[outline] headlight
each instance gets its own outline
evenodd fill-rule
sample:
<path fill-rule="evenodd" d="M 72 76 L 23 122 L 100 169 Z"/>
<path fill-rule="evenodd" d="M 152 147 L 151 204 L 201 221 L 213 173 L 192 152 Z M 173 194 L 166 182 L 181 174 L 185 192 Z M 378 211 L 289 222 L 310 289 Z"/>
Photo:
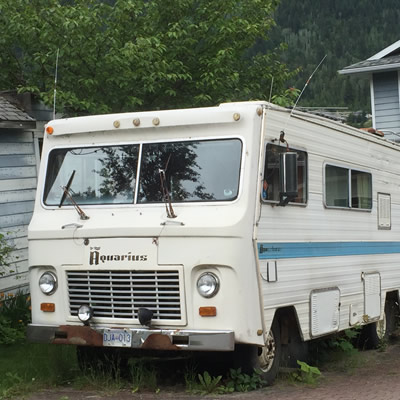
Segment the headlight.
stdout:
<path fill-rule="evenodd" d="M 46 273 L 43 273 L 39 280 L 39 286 L 41 290 L 44 294 L 49 295 L 53 294 L 57 288 L 57 279 L 55 275 L 53 273 L 49 272 L 44 272 Z"/>
<path fill-rule="evenodd" d="M 214 274 L 210 272 L 207 272 L 202 274 L 199 278 L 197 282 L 197 288 L 200 295 L 206 298 L 210 298 L 216 295 L 219 289 L 219 281 L 218 277 Z"/>
<path fill-rule="evenodd" d="M 93 309 L 89 306 L 87 305 L 83 305 L 79 307 L 78 312 L 78 317 L 83 323 L 87 323 L 93 316 Z"/>

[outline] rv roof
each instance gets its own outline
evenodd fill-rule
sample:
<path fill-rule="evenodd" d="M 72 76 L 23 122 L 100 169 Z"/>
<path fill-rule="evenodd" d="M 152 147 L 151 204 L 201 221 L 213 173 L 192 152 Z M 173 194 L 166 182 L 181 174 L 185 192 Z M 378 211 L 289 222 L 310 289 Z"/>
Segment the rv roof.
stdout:
<path fill-rule="evenodd" d="M 243 102 L 241 103 L 230 103 L 222 104 L 218 107 L 184 109 L 125 113 L 100 115 L 69 118 L 50 121 L 46 126 L 46 132 L 50 127 L 53 136 L 69 134 L 74 134 L 86 132 L 109 131 L 145 128 L 168 127 L 188 125 L 216 124 L 229 123 L 237 123 L 240 119 L 242 114 L 251 108 L 253 109 L 268 104 L 264 102 Z"/>

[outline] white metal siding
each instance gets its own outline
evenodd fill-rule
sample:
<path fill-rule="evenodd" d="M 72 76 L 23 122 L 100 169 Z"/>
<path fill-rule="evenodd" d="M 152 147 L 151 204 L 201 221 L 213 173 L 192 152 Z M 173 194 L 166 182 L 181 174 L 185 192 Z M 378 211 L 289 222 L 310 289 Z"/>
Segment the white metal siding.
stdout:
<path fill-rule="evenodd" d="M 18 288 L 27 288 L 28 282 L 28 254 L 27 227 L 32 215 L 37 182 L 36 158 L 32 132 L 14 131 L 10 130 L 0 132 L 0 232 L 6 235 L 11 245 L 15 246 L 11 259 L 10 273 L 0 277 L 0 291 L 16 290 Z"/>
<path fill-rule="evenodd" d="M 261 217 L 258 226 L 257 241 L 263 243 L 294 242 L 298 243 L 317 242 L 348 242 L 397 240 L 400 235 L 400 224 L 393 223 L 391 230 L 378 230 L 377 215 L 377 192 L 391 193 L 392 221 L 400 220 L 400 165 L 398 161 L 399 152 L 391 149 L 398 146 L 389 142 L 382 145 L 376 144 L 382 141 L 360 131 L 360 134 L 347 134 L 345 129 L 326 129 L 330 122 L 312 124 L 293 117 L 288 120 L 287 113 L 271 113 L 267 121 L 266 141 L 279 138 L 280 131 L 285 127 L 285 138 L 294 149 L 306 150 L 308 155 L 308 206 L 293 206 L 279 207 L 266 204 L 262 206 Z M 263 282 L 262 288 L 264 303 L 264 314 L 267 321 L 273 314 L 274 309 L 294 304 L 297 311 L 304 338 L 309 338 L 310 317 L 309 296 L 312 290 L 330 287 L 338 287 L 341 294 L 340 321 L 340 330 L 349 327 L 350 308 L 354 307 L 360 319 L 363 313 L 363 283 L 360 274 L 379 270 L 382 278 L 382 290 L 387 291 L 400 286 L 400 274 L 398 254 L 375 254 L 369 255 L 322 257 L 286 258 L 277 259 L 277 282 Z M 373 183 L 373 207 L 371 211 L 340 209 L 325 209 L 324 204 L 324 163 L 330 163 L 372 172 Z"/>

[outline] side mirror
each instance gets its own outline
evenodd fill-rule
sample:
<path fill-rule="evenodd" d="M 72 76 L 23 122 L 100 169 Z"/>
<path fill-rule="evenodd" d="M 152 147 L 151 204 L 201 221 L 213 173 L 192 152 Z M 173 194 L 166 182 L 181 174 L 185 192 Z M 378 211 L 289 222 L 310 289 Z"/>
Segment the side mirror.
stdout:
<path fill-rule="evenodd" d="M 296 198 L 298 194 L 298 177 L 297 173 L 298 169 L 297 162 L 297 153 L 293 152 L 285 152 L 280 154 L 280 206 L 286 206 L 288 203 Z"/>

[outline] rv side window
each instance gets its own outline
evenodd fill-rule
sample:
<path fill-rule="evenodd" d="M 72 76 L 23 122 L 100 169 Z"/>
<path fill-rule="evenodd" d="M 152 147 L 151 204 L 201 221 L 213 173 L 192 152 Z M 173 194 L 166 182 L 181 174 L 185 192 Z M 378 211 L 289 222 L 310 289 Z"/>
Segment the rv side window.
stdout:
<path fill-rule="evenodd" d="M 372 209 L 372 175 L 367 172 L 341 167 L 330 165 L 325 165 L 325 203 L 326 207 L 333 207 L 359 209 L 369 210 Z"/>
<path fill-rule="evenodd" d="M 287 150 L 286 146 L 280 146 L 268 143 L 266 147 L 266 153 L 263 179 L 262 196 L 262 200 L 275 203 L 280 201 L 280 154 L 286 152 Z M 297 150 L 290 148 L 290 152 L 294 152 L 297 153 L 297 172 L 298 176 L 297 197 L 292 201 L 290 203 L 306 204 L 307 200 L 307 153 L 303 151 Z"/>

